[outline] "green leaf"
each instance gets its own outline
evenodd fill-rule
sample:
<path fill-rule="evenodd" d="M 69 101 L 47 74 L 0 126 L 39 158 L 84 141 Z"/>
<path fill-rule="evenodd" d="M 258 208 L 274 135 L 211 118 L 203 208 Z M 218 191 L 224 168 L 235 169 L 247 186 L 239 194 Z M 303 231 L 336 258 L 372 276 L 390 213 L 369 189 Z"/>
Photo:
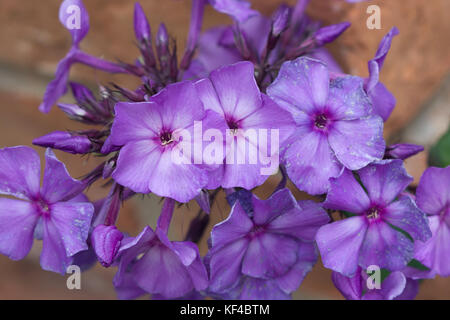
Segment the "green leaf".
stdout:
<path fill-rule="evenodd" d="M 450 165 L 450 126 L 447 131 L 439 140 L 430 150 L 428 161 L 429 165 L 431 166 L 444 168 Z"/>
<path fill-rule="evenodd" d="M 357 214 L 346 211 L 340 211 L 340 213 L 341 213 L 347 218 L 355 216 L 357 216 Z"/>
<path fill-rule="evenodd" d="M 422 264 L 422 263 L 415 259 L 412 259 L 408 264 L 408 266 L 422 271 L 426 271 L 430 270 L 430 269 Z"/>

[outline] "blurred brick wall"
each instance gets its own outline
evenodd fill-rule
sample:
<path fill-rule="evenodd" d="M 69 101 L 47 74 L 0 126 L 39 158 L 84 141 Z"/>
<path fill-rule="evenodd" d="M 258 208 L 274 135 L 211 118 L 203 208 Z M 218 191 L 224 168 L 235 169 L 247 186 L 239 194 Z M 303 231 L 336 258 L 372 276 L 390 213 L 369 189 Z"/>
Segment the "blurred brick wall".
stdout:
<path fill-rule="evenodd" d="M 400 29 L 400 35 L 395 38 L 380 78 L 397 98 L 398 104 L 393 114 L 386 124 L 386 137 L 388 141 L 413 140 L 407 129 L 410 122 L 419 122 L 430 107 L 429 101 L 437 94 L 444 95 L 443 102 L 435 108 L 438 118 L 443 108 L 448 111 L 448 85 L 438 91 L 450 68 L 449 43 L 450 21 L 446 16 L 450 9 L 450 0 L 376 0 L 369 3 L 381 6 L 382 30 L 367 30 L 366 25 L 368 3 L 348 4 L 341 0 L 312 0 L 307 12 L 312 16 L 327 23 L 350 21 L 352 26 L 330 49 L 347 72 L 367 77 L 367 61 L 374 55 L 381 37 L 394 25 Z M 36 110 L 46 85 L 52 77 L 58 62 L 66 53 L 70 44 L 69 33 L 58 23 L 59 0 L 32 1 L 0 0 L 0 147 L 16 145 L 30 145 L 33 138 L 55 130 L 74 129 L 80 126 L 66 119 L 60 111 L 55 109 L 47 116 Z M 38 243 L 27 258 L 20 262 L 13 262 L 0 255 L 0 299 L 28 298 L 33 299 L 53 298 L 72 299 L 107 299 L 115 297 L 111 281 L 114 271 L 97 267 L 84 274 L 81 291 L 68 291 L 65 286 L 66 277 L 39 270 L 38 261 L 40 247 Z M 133 61 L 139 53 L 135 47 L 132 21 L 134 0 L 84 0 L 90 14 L 91 30 L 81 47 L 87 52 L 113 60 Z M 142 0 L 141 4 L 150 19 L 153 30 L 157 29 L 159 23 L 164 21 L 181 49 L 184 47 L 189 20 L 190 0 Z M 135 235 L 145 223 L 155 223 L 158 205 L 156 199 L 128 202 L 120 216 L 120 227 Z M 325 270 L 319 263 L 296 294 L 295 298 L 342 298 L 331 283 L 329 270 Z M 58 157 L 66 163 L 72 176 L 79 177 L 96 166 L 97 159 L 86 159 L 57 152 Z M 420 298 L 450 298 L 449 279 L 437 279 L 423 282 Z M 176 212 L 172 236 L 181 239 L 197 209 L 193 202 L 188 209 L 184 208 Z M 92 84 L 110 82 L 111 78 L 102 73 L 77 65 L 71 74 L 72 79 Z M 425 167 L 426 153 L 407 161 L 408 169 L 417 180 Z M 205 17 L 205 28 L 231 21 L 226 17 L 208 8 Z M 266 14 L 272 12 L 283 0 L 254 0 L 253 7 Z M 225 218 L 229 210 L 222 196 L 217 205 L 210 226 Z M 261 196 L 267 196 L 279 177 L 274 177 L 256 192 Z M 97 200 L 107 192 L 96 184 L 89 192 L 90 199 Z M 115 76 L 113 80 L 126 86 L 134 87 L 138 82 L 125 76 Z M 200 248 L 204 253 L 206 249 L 204 240 Z M 304 196 L 293 188 L 297 197 Z M 295 0 L 283 1 L 293 5 Z M 432 121 L 426 125 L 433 127 Z"/>

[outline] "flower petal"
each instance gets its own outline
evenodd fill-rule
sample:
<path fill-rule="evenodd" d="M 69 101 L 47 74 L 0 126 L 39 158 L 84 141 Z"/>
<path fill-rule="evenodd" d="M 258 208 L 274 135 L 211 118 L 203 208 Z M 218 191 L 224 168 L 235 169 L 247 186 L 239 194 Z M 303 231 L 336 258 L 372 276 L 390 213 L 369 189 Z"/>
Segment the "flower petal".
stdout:
<path fill-rule="evenodd" d="M 252 201 L 254 212 L 252 219 L 256 225 L 265 225 L 269 226 L 273 223 L 271 222 L 278 217 L 283 217 L 284 215 L 292 210 L 294 213 L 298 213 L 300 210 L 297 204 L 296 200 L 292 194 L 289 189 L 285 188 L 276 192 L 270 196 L 267 200 L 261 200 L 254 195 L 252 197 Z"/>
<path fill-rule="evenodd" d="M 32 204 L 24 201 L 14 199 L 0 198 L 0 252 L 13 260 L 21 260 L 27 255 L 31 248 L 33 243 L 33 234 L 39 217 Z"/>
<path fill-rule="evenodd" d="M 209 29 L 202 33 L 197 44 L 197 55 L 184 75 L 184 79 L 194 78 L 205 78 L 209 76 L 210 72 L 223 66 L 235 63 L 241 60 L 241 56 L 238 50 L 232 47 L 224 46 L 219 42 L 223 34 L 232 27 L 226 26 L 217 26 Z"/>
<path fill-rule="evenodd" d="M 226 66 L 211 72 L 209 79 L 214 90 L 200 91 L 200 97 L 206 109 L 213 109 L 209 105 L 213 99 L 213 94 L 215 93 L 219 104 L 225 117 L 230 117 L 236 121 L 244 118 L 260 108 L 262 104 L 262 98 L 254 76 L 254 67 L 252 63 L 248 62 L 239 62 L 232 65 Z M 215 111 L 218 112 L 217 107 L 213 107 Z M 207 88 L 206 83 L 204 88 Z"/>
<path fill-rule="evenodd" d="M 389 274 L 389 276 L 385 278 L 381 284 L 381 289 L 368 289 L 366 293 L 363 295 L 362 300 L 392 300 L 400 295 L 404 290 L 407 282 L 405 277 L 401 271 L 397 271 Z"/>
<path fill-rule="evenodd" d="M 160 294 L 168 298 L 174 298 L 182 296 L 189 292 L 193 289 L 193 285 L 187 269 L 181 262 L 177 255 L 167 247 L 159 245 L 153 245 L 133 267 L 131 271 L 137 284 L 146 291 L 152 294 Z"/>
<path fill-rule="evenodd" d="M 336 156 L 343 165 L 349 169 L 353 170 L 357 170 L 376 160 L 382 160 L 385 149 L 385 142 L 383 138 L 383 122 L 381 118 L 377 116 L 371 116 L 363 119 L 337 121 L 333 123 L 332 127 L 329 132 L 328 140 Z"/>
<path fill-rule="evenodd" d="M 377 222 L 371 223 L 367 231 L 365 239 L 361 247 L 359 262 L 360 266 L 365 269 L 371 265 L 376 265 L 381 268 L 385 268 L 391 271 L 397 271 L 403 269 L 413 257 L 413 242 L 400 232 L 394 229 L 386 223 L 382 221 L 375 221 Z"/>
<path fill-rule="evenodd" d="M 317 60 L 309 58 L 302 57 L 295 60 L 283 63 L 277 78 L 267 89 L 268 94 L 278 105 L 291 113 L 295 119 L 302 113 L 312 114 L 317 111 L 321 111 L 325 108 L 328 97 L 329 87 L 329 74 L 325 64 Z"/>
<path fill-rule="evenodd" d="M 164 129 L 171 130 L 182 129 L 192 125 L 195 120 L 202 120 L 204 117 L 204 108 L 202 102 L 198 96 L 197 90 L 191 81 L 184 81 L 168 85 L 157 94 L 151 97 L 150 101 L 157 104 L 156 110 L 159 112 L 162 125 Z"/>
<path fill-rule="evenodd" d="M 148 177 L 148 186 L 151 192 L 163 197 L 169 197 L 179 202 L 185 203 L 195 198 L 208 181 L 208 172 L 202 168 L 191 163 L 185 164 L 182 163 L 178 164 L 173 160 L 172 150 L 172 151 L 156 151 L 151 154 L 158 152 L 161 154 L 158 162 L 152 167 L 147 167 L 151 176 Z M 135 165 L 140 162 L 134 162 Z"/>
<path fill-rule="evenodd" d="M 30 199 L 39 197 L 40 183 L 40 160 L 38 155 L 32 148 L 21 146 L 13 147 L 0 149 L 0 194 L 9 195 L 24 199 Z"/>
<path fill-rule="evenodd" d="M 291 180 L 300 190 L 305 191 L 312 195 L 314 195 L 326 193 L 329 185 L 329 178 L 338 176 L 341 170 L 341 166 L 335 157 L 328 143 L 327 137 L 321 133 L 311 132 L 301 137 L 295 134 L 291 137 L 297 138 L 292 144 L 288 146 L 283 158 L 288 175 Z"/>
<path fill-rule="evenodd" d="M 332 281 L 335 286 L 344 297 L 348 300 L 360 300 L 362 295 L 362 278 L 360 274 L 363 271 L 359 268 L 355 275 L 351 277 L 347 277 L 337 272 L 332 272 Z"/>
<path fill-rule="evenodd" d="M 208 275 L 205 267 L 202 261 L 199 252 L 198 247 L 195 243 L 184 241 L 186 242 L 172 242 L 173 247 L 176 249 L 176 253 L 180 256 L 183 250 L 180 248 L 189 248 L 190 250 L 195 252 L 195 258 L 189 265 L 185 265 L 191 278 L 192 282 L 194 286 L 195 290 L 205 290 L 208 286 L 209 282 L 208 279 Z"/>
<path fill-rule="evenodd" d="M 94 212 L 94 206 L 90 203 L 58 202 L 50 206 L 50 221 L 57 229 L 63 241 L 67 256 L 72 256 L 78 252 L 88 249 L 86 242 L 89 233 L 91 220 Z"/>
<path fill-rule="evenodd" d="M 48 113 L 52 107 L 67 91 L 67 84 L 70 70 L 71 66 L 74 62 L 74 57 L 75 53 L 72 49 L 58 64 L 55 74 L 55 78 L 49 83 L 44 94 L 42 103 L 39 105 L 39 110 L 44 113 Z"/>
<path fill-rule="evenodd" d="M 449 190 L 450 176 L 450 165 L 445 168 L 439 168 L 431 167 L 426 170 L 423 174 L 418 185 L 416 194 L 417 200 L 417 204 L 425 213 L 432 215 L 436 215 L 440 214 L 446 205 L 450 205 L 450 194 Z"/>
<path fill-rule="evenodd" d="M 317 243 L 322 259 L 324 266 L 342 274 L 346 276 L 350 276 L 354 275 L 358 267 L 358 261 L 360 249 L 364 241 L 368 225 L 365 217 L 355 216 L 326 225 L 320 228 L 316 236 Z"/>
<path fill-rule="evenodd" d="M 230 299 L 237 300 L 235 299 L 248 300 L 287 300 L 291 299 L 290 295 L 280 289 L 276 280 L 267 280 L 249 277 L 243 277 L 239 285 L 234 288 L 229 294 L 229 297 L 226 296 L 225 299 Z"/>
<path fill-rule="evenodd" d="M 215 225 L 211 233 L 211 237 L 213 250 L 216 250 L 239 239 L 244 237 L 250 232 L 253 227 L 253 222 L 242 208 L 238 200 L 232 208 L 229 217 L 225 220 Z"/>
<path fill-rule="evenodd" d="M 299 248 L 297 254 L 297 261 L 291 269 L 287 273 L 276 279 L 278 286 L 286 293 L 290 293 L 298 289 L 306 275 L 312 270 L 314 264 L 316 263 L 318 255 L 314 244 L 310 243 L 298 242 Z"/>
<path fill-rule="evenodd" d="M 283 275 L 294 265 L 297 260 L 298 242 L 293 238 L 282 235 L 277 235 L 269 233 L 264 233 L 263 235 L 257 236 L 250 241 L 247 251 L 243 259 L 242 268 L 242 273 L 249 276 L 257 278 L 274 278 Z"/>
<path fill-rule="evenodd" d="M 266 95 L 262 94 L 262 106 L 246 117 L 239 122 L 240 126 L 245 130 L 249 129 L 262 130 L 260 129 L 274 130 L 278 130 L 279 142 L 278 149 L 294 131 L 295 127 L 295 124 L 292 118 L 291 114 L 282 109 L 272 100 Z M 264 146 L 258 146 L 261 148 Z M 276 146 L 272 146 L 273 149 Z"/>
<path fill-rule="evenodd" d="M 66 274 L 67 267 L 71 265 L 73 258 L 67 255 L 66 250 L 64 243 L 63 237 L 54 223 L 50 220 L 43 221 L 43 243 L 42 250 L 40 258 L 40 264 L 42 269 L 62 274 L 62 275 Z"/>
<path fill-rule="evenodd" d="M 135 258 L 145 250 L 147 246 L 147 244 L 154 240 L 156 236 L 152 229 L 147 225 L 143 230 L 138 236 L 125 238 L 121 242 L 121 246 L 117 252 L 117 256 L 119 259 L 118 270 L 113 280 L 113 283 L 116 288 L 121 286 L 126 284 L 129 279 L 127 275 L 130 269 Z"/>
<path fill-rule="evenodd" d="M 367 195 L 361 186 L 357 181 L 350 170 L 344 169 L 339 177 L 330 179 L 330 188 L 323 206 L 327 208 L 337 210 L 347 211 L 352 213 L 361 214 L 370 207 L 370 201 Z"/>
<path fill-rule="evenodd" d="M 345 76 L 332 80 L 330 83 L 329 97 L 327 102 L 328 110 L 332 115 L 334 120 L 355 120 L 369 115 L 371 111 L 372 107 L 370 100 L 363 88 L 363 81 L 361 78 L 354 76 Z"/>
<path fill-rule="evenodd" d="M 149 140 L 154 137 L 156 137 L 163 126 L 160 114 L 158 109 L 158 105 L 152 102 L 142 102 L 136 103 L 120 102 L 115 105 L 115 118 L 111 130 L 111 134 L 108 139 L 109 143 L 116 146 L 122 146 L 131 141 L 144 140 Z"/>
<path fill-rule="evenodd" d="M 419 291 L 419 281 L 407 278 L 406 279 L 406 284 L 404 289 L 402 293 L 393 299 L 396 300 L 414 300 L 414 299 L 417 295 Z"/>
<path fill-rule="evenodd" d="M 120 184 L 129 188 L 136 192 L 143 193 L 150 193 L 149 181 L 161 157 L 160 147 L 152 140 L 142 140 L 140 141 L 133 141 L 129 143 L 124 147 L 120 151 L 115 171 L 112 173 L 112 177 Z"/>
<path fill-rule="evenodd" d="M 249 190 L 261 185 L 268 179 L 270 175 L 265 175 L 261 174 L 261 170 L 266 167 L 259 164 L 248 164 L 249 161 L 245 156 L 247 154 L 243 152 L 243 148 L 239 146 L 239 142 L 236 151 L 236 159 L 246 159 L 244 162 L 248 163 L 246 164 L 224 164 L 224 166 L 221 187 L 226 188 L 240 187 Z M 235 163 L 238 160 L 234 160 Z"/>
<path fill-rule="evenodd" d="M 396 100 L 394 96 L 380 81 L 368 94 L 373 105 L 372 114 L 380 116 L 386 122 L 393 110 L 396 104 Z"/>
<path fill-rule="evenodd" d="M 403 160 L 382 160 L 374 163 L 358 171 L 360 178 L 368 193 L 371 200 L 377 204 L 386 206 L 390 203 L 413 181 L 412 177 L 408 175 L 403 165 Z"/>
<path fill-rule="evenodd" d="M 374 61 L 378 64 L 378 69 L 381 70 L 383 66 L 384 62 L 385 59 L 390 49 L 393 37 L 399 34 L 399 31 L 397 27 L 393 27 L 383 38 L 380 43 L 374 58 L 368 62 L 370 65 L 370 61 Z"/>
<path fill-rule="evenodd" d="M 229 15 L 234 19 L 239 22 L 243 22 L 250 18 L 250 17 L 254 16 L 258 14 L 258 12 L 250 8 L 251 4 L 244 0 L 209 0 L 214 9 L 222 13 Z"/>
<path fill-rule="evenodd" d="M 320 205 L 312 201 L 301 201 L 302 206 L 300 210 L 298 207 L 288 211 L 272 220 L 267 226 L 267 230 L 273 233 L 289 235 L 305 241 L 314 241 L 317 232 L 319 228 L 329 222 L 329 216 L 320 206 Z"/>
<path fill-rule="evenodd" d="M 145 290 L 139 287 L 134 279 L 133 274 L 129 273 L 125 273 L 127 274 L 124 274 L 123 279 L 120 283 L 121 284 L 114 284 L 115 290 L 116 290 L 118 299 L 123 300 L 130 300 L 135 299 L 145 294 L 146 294 Z"/>
<path fill-rule="evenodd" d="M 392 203 L 387 207 L 382 219 L 407 232 L 412 238 L 423 242 L 427 240 L 431 237 L 431 232 L 428 226 L 428 221 L 426 215 L 416 205 L 410 197 L 406 196 L 402 196 L 396 201 Z"/>
<path fill-rule="evenodd" d="M 43 181 L 42 189 L 41 193 L 45 200 L 50 203 L 54 203 L 63 200 L 70 200 L 66 197 L 72 198 L 83 191 L 85 186 L 82 182 L 72 178 L 68 172 L 64 164 L 58 160 L 52 150 L 48 148 L 45 155 L 46 159 L 46 164 Z"/>
<path fill-rule="evenodd" d="M 432 232 L 432 236 L 426 243 L 419 242 L 415 242 L 415 258 L 423 264 L 431 269 L 433 273 L 436 273 L 443 277 L 450 276 L 450 258 L 448 252 L 450 252 L 450 227 L 443 221 L 441 221 L 439 216 L 430 216 L 428 219 L 430 228 Z"/>
<path fill-rule="evenodd" d="M 210 291 L 217 293 L 222 293 L 228 290 L 237 283 L 242 275 L 241 270 L 242 260 L 248 246 L 248 239 L 243 238 L 227 245 L 214 252 L 211 257 L 209 265 L 210 265 Z"/>
<path fill-rule="evenodd" d="M 392 272 L 389 276 L 385 278 L 381 284 L 381 290 L 383 297 L 387 300 L 392 300 L 400 296 L 405 289 L 406 288 L 407 280 L 403 273 L 399 271 L 395 271 L 397 272 Z"/>

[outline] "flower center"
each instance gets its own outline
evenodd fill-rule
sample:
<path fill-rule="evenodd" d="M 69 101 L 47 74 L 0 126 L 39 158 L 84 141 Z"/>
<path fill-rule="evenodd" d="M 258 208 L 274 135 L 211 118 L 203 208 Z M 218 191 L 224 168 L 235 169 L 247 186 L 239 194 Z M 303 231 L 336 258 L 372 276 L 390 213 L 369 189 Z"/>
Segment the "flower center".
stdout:
<path fill-rule="evenodd" d="M 160 136 L 160 138 L 162 146 L 168 145 L 169 144 L 173 142 L 172 132 L 163 132 Z"/>
<path fill-rule="evenodd" d="M 377 219 L 379 217 L 380 213 L 380 212 L 379 208 L 375 207 L 370 208 L 367 212 L 366 215 L 368 219 Z"/>
<path fill-rule="evenodd" d="M 263 225 L 255 225 L 252 229 L 249 234 L 251 238 L 254 238 L 265 232 L 265 226 Z"/>
<path fill-rule="evenodd" d="M 49 216 L 50 214 L 50 209 L 48 204 L 43 200 L 40 200 L 36 202 L 38 210 L 40 214 L 41 215 L 45 216 Z"/>
<path fill-rule="evenodd" d="M 314 124 L 317 128 L 322 129 L 326 128 L 328 121 L 328 119 L 326 115 L 324 114 L 320 114 L 315 117 Z"/>
<path fill-rule="evenodd" d="M 237 121 L 233 120 L 235 119 L 229 118 L 225 121 L 227 121 L 227 124 L 232 134 L 236 134 L 238 129 L 239 129 L 239 125 L 238 125 Z"/>
<path fill-rule="evenodd" d="M 450 204 L 447 204 L 442 210 L 439 215 L 441 220 L 449 221 L 450 223 Z"/>

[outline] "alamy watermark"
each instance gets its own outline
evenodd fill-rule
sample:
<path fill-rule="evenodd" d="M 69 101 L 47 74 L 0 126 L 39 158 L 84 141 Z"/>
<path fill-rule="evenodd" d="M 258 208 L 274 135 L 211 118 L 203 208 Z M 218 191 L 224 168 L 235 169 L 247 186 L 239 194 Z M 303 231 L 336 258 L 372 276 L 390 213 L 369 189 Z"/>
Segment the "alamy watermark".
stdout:
<path fill-rule="evenodd" d="M 81 270 L 79 266 L 75 265 L 71 265 L 67 267 L 66 272 L 67 274 L 71 274 L 68 278 L 66 282 L 66 285 L 69 290 L 81 290 Z"/>
<path fill-rule="evenodd" d="M 77 30 L 81 29 L 81 9 L 79 6 L 75 5 L 71 5 L 66 8 L 66 14 L 68 14 L 68 17 L 66 17 L 65 22 L 66 28 L 70 30 Z"/>
<path fill-rule="evenodd" d="M 371 5 L 367 7 L 366 13 L 371 15 L 367 18 L 366 23 L 366 25 L 369 30 L 377 29 L 381 29 L 381 10 L 379 6 L 377 5 Z"/>
<path fill-rule="evenodd" d="M 375 265 L 371 265 L 366 269 L 366 273 L 368 277 L 366 281 L 366 285 L 369 290 L 377 289 L 381 289 L 381 270 L 379 266 Z"/>

